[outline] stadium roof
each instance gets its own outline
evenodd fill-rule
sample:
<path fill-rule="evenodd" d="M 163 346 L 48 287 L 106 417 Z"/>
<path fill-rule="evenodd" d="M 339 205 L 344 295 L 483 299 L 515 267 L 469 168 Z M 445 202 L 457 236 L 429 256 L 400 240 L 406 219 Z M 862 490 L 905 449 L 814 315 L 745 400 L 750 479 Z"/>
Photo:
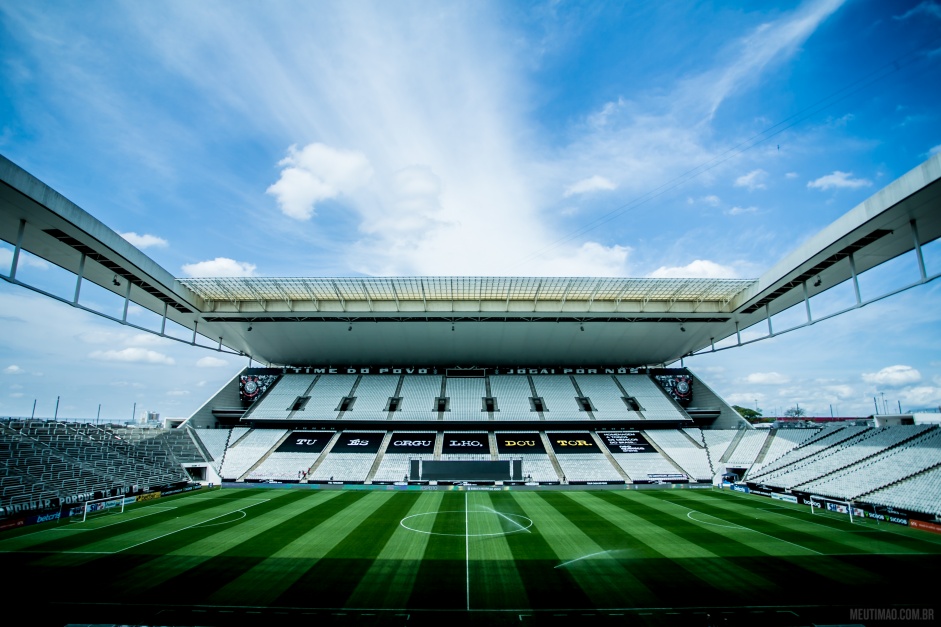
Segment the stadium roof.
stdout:
<path fill-rule="evenodd" d="M 461 277 L 344 278 L 230 278 L 180 279 L 182 283 L 209 303 L 225 303 L 271 301 L 311 301 L 317 307 L 346 309 L 346 303 L 364 303 L 378 307 L 383 303 L 394 303 L 396 311 L 409 310 L 409 303 L 421 303 L 422 310 L 429 310 L 429 302 L 447 301 L 462 309 L 467 308 L 457 303 L 477 303 L 481 308 L 483 302 L 532 301 L 534 310 L 538 310 L 539 302 L 566 302 L 573 307 L 581 306 L 588 310 L 594 303 L 649 302 L 653 301 L 702 303 L 708 301 L 726 304 L 744 289 L 754 284 L 755 280 L 693 278 L 689 279 L 661 279 L 558 277 Z"/>
<path fill-rule="evenodd" d="M 797 248 L 757 280 L 707 279 L 480 277 L 209 278 L 179 280 L 95 218 L 5 158 L 0 158 L 0 237 L 15 247 L 12 268 L 0 270 L 0 278 L 86 310 L 79 297 L 82 284 L 90 281 L 124 298 L 124 316 L 103 315 L 128 326 L 127 305 L 132 302 L 160 314 L 160 329 L 141 329 L 246 355 L 265 363 L 303 365 L 651 365 L 668 363 L 732 337 L 732 344 L 743 343 L 741 332 L 753 326 L 768 336 L 778 333 L 767 319 L 794 306 L 806 310 L 806 325 L 817 322 L 810 305 L 812 297 L 902 254 L 916 251 L 920 274 L 894 292 L 938 278 L 926 275 L 919 247 L 941 235 L 941 155 L 936 155 L 880 191 Z M 75 274 L 74 294 L 55 294 L 16 278 L 17 258 L 23 249 Z M 867 304 L 859 298 L 853 308 Z"/>

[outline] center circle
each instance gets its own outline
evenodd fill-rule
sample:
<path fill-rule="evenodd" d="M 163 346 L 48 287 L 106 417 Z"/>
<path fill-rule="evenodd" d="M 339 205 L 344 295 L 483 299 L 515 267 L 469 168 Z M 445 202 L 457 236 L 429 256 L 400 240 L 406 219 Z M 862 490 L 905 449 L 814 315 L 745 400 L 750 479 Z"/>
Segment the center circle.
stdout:
<path fill-rule="evenodd" d="M 410 531 L 431 535 L 457 537 L 487 537 L 498 536 L 527 531 L 533 526 L 533 521 L 525 516 L 492 511 L 443 510 L 410 515 L 400 521 L 401 526 Z M 511 529 L 490 533 L 469 533 L 468 528 L 479 516 L 486 516 L 490 520 L 495 517 L 504 519 Z M 436 522 L 440 524 L 444 531 L 431 531 Z M 461 529 L 460 534 L 455 530 Z"/>

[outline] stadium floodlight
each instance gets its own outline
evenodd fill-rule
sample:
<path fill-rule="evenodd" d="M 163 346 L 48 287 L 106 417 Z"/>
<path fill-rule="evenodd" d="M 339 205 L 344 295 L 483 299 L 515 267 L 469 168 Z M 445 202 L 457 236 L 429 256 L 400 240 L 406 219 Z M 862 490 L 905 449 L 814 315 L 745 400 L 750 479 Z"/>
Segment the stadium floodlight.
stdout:
<path fill-rule="evenodd" d="M 116 287 L 121 285 L 119 281 L 117 280 L 116 275 L 116 273 L 113 277 L 112 281 L 114 286 L 116 286 Z"/>

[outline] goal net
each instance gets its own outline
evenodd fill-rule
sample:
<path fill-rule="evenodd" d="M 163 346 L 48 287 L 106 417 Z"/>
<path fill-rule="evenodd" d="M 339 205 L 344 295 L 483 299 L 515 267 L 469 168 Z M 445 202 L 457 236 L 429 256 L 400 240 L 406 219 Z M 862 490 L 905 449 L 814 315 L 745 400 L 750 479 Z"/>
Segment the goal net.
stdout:
<path fill-rule="evenodd" d="M 865 522 L 865 512 L 857 505 L 848 501 L 838 501 L 830 499 L 825 499 L 817 497 L 810 497 L 809 502 L 812 514 L 821 514 L 846 520 L 847 518 L 850 523 Z"/>
<path fill-rule="evenodd" d="M 74 522 L 84 522 L 93 518 L 115 513 L 123 513 L 125 505 L 125 496 L 118 496 L 116 497 L 108 497 L 84 502 L 80 513 L 77 512 L 73 513 Z"/>

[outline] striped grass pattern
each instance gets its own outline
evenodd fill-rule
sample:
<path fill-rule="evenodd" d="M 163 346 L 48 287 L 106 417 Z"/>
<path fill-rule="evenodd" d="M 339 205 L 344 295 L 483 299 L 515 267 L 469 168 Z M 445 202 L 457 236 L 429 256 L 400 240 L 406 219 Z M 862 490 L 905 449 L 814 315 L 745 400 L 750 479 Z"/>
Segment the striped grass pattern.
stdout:
<path fill-rule="evenodd" d="M 5 595 L 7 599 L 36 599 L 38 589 L 56 603 L 162 603 L 181 606 L 404 610 L 584 610 L 627 608 L 824 605 L 834 603 L 871 605 L 873 599 L 912 604 L 935 602 L 916 581 L 939 566 L 941 538 L 891 525 L 857 524 L 766 499 L 710 490 L 467 492 L 336 491 L 253 489 L 216 490 L 158 500 L 83 523 L 44 525 L 0 535 L 0 566 L 6 574 Z"/>

